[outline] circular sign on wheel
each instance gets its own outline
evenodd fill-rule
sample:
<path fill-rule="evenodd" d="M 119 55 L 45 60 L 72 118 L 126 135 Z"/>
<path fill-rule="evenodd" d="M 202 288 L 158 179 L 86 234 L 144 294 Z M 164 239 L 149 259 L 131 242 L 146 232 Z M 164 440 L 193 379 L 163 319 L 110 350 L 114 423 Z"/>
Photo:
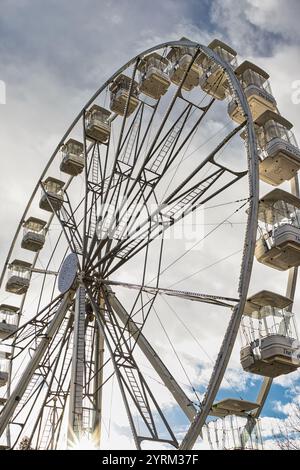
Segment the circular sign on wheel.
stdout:
<path fill-rule="evenodd" d="M 74 253 L 70 253 L 66 258 L 63 263 L 59 273 L 58 280 L 58 288 L 61 293 L 65 293 L 66 292 L 70 289 L 75 279 L 78 265 L 77 255 Z"/>

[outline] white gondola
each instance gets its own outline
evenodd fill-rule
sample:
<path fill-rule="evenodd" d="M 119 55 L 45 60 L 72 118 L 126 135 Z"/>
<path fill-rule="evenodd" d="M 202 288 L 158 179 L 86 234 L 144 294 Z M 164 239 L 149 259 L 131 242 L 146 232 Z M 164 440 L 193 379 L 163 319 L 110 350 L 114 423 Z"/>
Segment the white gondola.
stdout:
<path fill-rule="evenodd" d="M 54 210 L 59 210 L 63 203 L 63 186 L 66 184 L 62 181 L 52 177 L 48 177 L 42 184 L 44 189 L 41 196 L 39 207 L 44 210 L 51 212 Z"/>
<path fill-rule="evenodd" d="M 45 241 L 45 227 L 47 222 L 43 220 L 33 217 L 29 217 L 23 224 L 24 231 L 23 236 L 21 243 L 22 248 L 30 251 L 37 252 L 43 248 Z"/>
<path fill-rule="evenodd" d="M 89 139 L 103 143 L 107 142 L 110 136 L 110 124 L 109 119 L 111 115 L 110 111 L 98 105 L 94 104 L 88 111 L 86 114 L 85 124 L 86 134 Z"/>
<path fill-rule="evenodd" d="M 300 168 L 300 152 L 295 138 L 291 130 L 293 126 L 290 122 L 281 116 L 271 111 L 267 111 L 255 121 L 258 144 L 259 144 L 261 161 L 259 167 L 260 179 L 274 186 L 278 185 L 285 181 L 292 179 Z"/>
<path fill-rule="evenodd" d="M 127 112 L 127 116 L 131 115 L 137 107 L 139 102 L 138 97 L 138 84 L 134 80 L 132 84 L 132 79 L 124 74 L 120 74 L 113 82 L 110 86 L 110 107 L 111 111 L 116 113 L 122 116 L 124 116 L 126 110 L 127 102 L 128 102 Z M 129 93 L 131 89 L 130 98 L 129 97 Z"/>
<path fill-rule="evenodd" d="M 259 212 L 258 216 L 260 224 L 260 236 L 256 243 L 255 254 L 256 259 L 261 263 L 279 270 L 285 270 L 300 265 L 300 199 L 293 195 L 287 192 L 277 188 L 266 195 L 259 201 Z"/>
<path fill-rule="evenodd" d="M 228 398 L 217 402 L 213 404 L 211 412 L 212 416 L 224 417 L 228 415 L 244 416 L 256 410 L 259 406 L 259 404 L 255 402 L 250 402 L 250 401 L 233 398 Z"/>
<path fill-rule="evenodd" d="M 0 339 L 4 339 L 6 338 L 15 332 L 17 328 L 17 323 L 19 308 L 14 306 L 4 304 L 0 304 Z"/>
<path fill-rule="evenodd" d="M 69 139 L 62 147 L 62 160 L 60 166 L 61 171 L 72 176 L 76 176 L 82 172 L 84 167 L 83 144 L 78 141 L 73 139 Z"/>
<path fill-rule="evenodd" d="M 211 450 L 263 450 L 263 443 L 259 420 L 252 420 L 251 433 L 247 430 L 247 422 L 249 422 L 246 417 L 241 417 L 230 415 L 222 418 L 209 421 L 204 425 L 202 433 L 204 441 L 208 441 Z"/>
<path fill-rule="evenodd" d="M 2 387 L 6 385 L 8 381 L 8 376 L 9 376 L 8 372 L 9 368 L 9 360 L 10 354 L 4 351 L 0 351 L 0 387 Z"/>
<path fill-rule="evenodd" d="M 229 92 L 229 85 L 226 73 L 221 67 L 205 55 L 200 53 L 199 62 L 201 66 L 201 73 L 199 82 L 201 89 L 218 100 L 223 100 Z M 220 56 L 220 58 L 232 65 L 235 66 L 237 52 L 229 46 L 218 39 L 215 39 L 207 46 Z"/>
<path fill-rule="evenodd" d="M 15 259 L 8 267 L 8 278 L 5 289 L 8 292 L 16 294 L 21 295 L 27 292 L 30 282 L 31 267 L 31 263 L 21 260 Z"/>
<path fill-rule="evenodd" d="M 292 302 L 292 300 L 280 295 L 267 291 L 261 291 L 248 299 L 245 308 L 241 328 L 242 335 L 245 344 L 240 353 L 241 363 L 244 370 L 256 374 L 272 378 L 295 371 L 300 365 L 300 347 L 293 313 L 288 310 Z"/>
<path fill-rule="evenodd" d="M 191 91 L 195 87 L 199 85 L 199 81 L 201 70 L 198 59 L 194 60 L 195 49 L 191 47 L 186 46 L 184 47 L 172 47 L 169 52 L 167 58 L 170 63 L 169 75 L 171 82 L 178 86 L 180 85 L 189 67 L 190 67 L 189 71 L 182 85 L 182 89 L 187 91 Z M 188 39 L 183 37 L 180 41 L 189 41 Z M 192 66 L 190 65 L 193 60 Z"/>
<path fill-rule="evenodd" d="M 236 68 L 235 73 L 241 82 L 248 102 L 250 107 L 253 119 L 255 120 L 267 110 L 276 111 L 276 101 L 272 93 L 270 85 L 268 81 L 269 75 L 262 69 L 256 65 L 248 61 L 245 61 Z M 240 107 L 233 96 L 228 105 L 228 114 L 234 121 L 240 124 L 245 121 L 245 117 L 242 112 Z"/>
<path fill-rule="evenodd" d="M 157 100 L 161 98 L 167 91 L 170 85 L 170 79 L 166 71 L 169 61 L 165 58 L 155 52 L 150 54 L 142 59 L 138 66 L 138 69 L 140 73 L 139 84 L 139 91 L 144 94 L 152 98 Z"/>

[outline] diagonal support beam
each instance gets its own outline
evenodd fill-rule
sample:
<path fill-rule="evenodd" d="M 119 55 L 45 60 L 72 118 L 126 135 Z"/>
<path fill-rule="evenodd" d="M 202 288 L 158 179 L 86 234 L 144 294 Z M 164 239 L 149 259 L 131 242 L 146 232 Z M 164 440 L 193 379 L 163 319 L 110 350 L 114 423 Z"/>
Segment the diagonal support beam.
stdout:
<path fill-rule="evenodd" d="M 126 288 L 130 289 L 139 290 L 152 294 L 161 294 L 181 298 L 187 300 L 213 304 L 215 305 L 228 307 L 233 308 L 236 303 L 239 302 L 239 299 L 235 298 L 204 294 L 196 292 L 187 291 L 156 287 L 146 286 L 116 281 L 101 281 L 107 285 L 115 285 Z"/>
<path fill-rule="evenodd" d="M 3 434 L 9 422 L 33 375 L 43 357 L 46 352 L 50 342 L 58 330 L 65 316 L 67 309 L 72 305 L 74 292 L 72 290 L 64 295 L 63 299 L 44 335 L 41 339 L 39 344 L 32 358 L 26 367 L 16 387 L 8 399 L 6 404 L 1 414 L 0 423 L 0 436 Z"/>
<path fill-rule="evenodd" d="M 136 324 L 130 317 L 126 310 L 114 294 L 109 286 L 105 287 L 109 300 L 111 306 L 120 320 L 125 325 L 136 340 L 139 347 L 163 382 L 173 396 L 176 401 L 189 420 L 192 421 L 197 413 L 197 409 L 185 393 L 162 361 L 159 356 L 147 340 Z"/>

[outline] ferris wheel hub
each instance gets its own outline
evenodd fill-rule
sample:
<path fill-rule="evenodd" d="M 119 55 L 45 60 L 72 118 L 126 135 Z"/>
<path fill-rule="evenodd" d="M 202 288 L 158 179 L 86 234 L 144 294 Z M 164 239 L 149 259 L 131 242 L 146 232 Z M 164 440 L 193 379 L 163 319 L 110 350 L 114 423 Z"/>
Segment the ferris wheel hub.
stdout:
<path fill-rule="evenodd" d="M 76 253 L 70 253 L 66 258 L 63 263 L 59 272 L 58 279 L 58 288 L 61 293 L 66 293 L 72 286 L 75 280 L 77 272 L 78 266 L 78 261 Z"/>

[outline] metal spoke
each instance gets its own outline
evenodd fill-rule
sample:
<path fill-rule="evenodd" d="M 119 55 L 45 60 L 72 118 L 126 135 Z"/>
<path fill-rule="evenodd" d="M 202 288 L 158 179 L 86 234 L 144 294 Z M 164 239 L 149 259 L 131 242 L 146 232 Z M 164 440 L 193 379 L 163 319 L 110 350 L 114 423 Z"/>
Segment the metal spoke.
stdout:
<path fill-rule="evenodd" d="M 141 179 L 146 168 L 147 163 L 151 160 L 153 150 L 154 150 L 158 137 L 160 136 L 163 130 L 169 116 L 181 92 L 181 88 L 187 75 L 195 60 L 198 55 L 199 51 L 196 51 L 192 61 L 186 71 L 180 85 L 176 91 L 172 100 L 167 110 L 159 128 L 153 140 L 149 150 L 137 175 L 134 179 L 132 185 L 128 189 L 125 195 L 126 197 L 118 210 L 116 215 L 119 217 L 119 213 L 122 209 L 125 202 L 128 203 L 130 197 L 134 189 Z M 92 255 L 91 251 L 89 255 L 90 260 L 87 266 L 89 266 L 98 255 L 103 246 L 105 242 L 100 242 L 98 249 Z M 173 137 L 171 143 L 172 144 L 174 139 L 176 139 L 178 133 L 181 129 L 180 125 L 178 129 Z M 108 190 L 109 190 L 113 177 L 113 171 L 108 184 Z M 115 162 L 113 169 L 114 169 L 117 163 L 117 154 Z M 210 106 L 203 112 L 204 116 L 208 110 Z M 167 139 L 169 134 L 167 133 L 163 139 Z M 183 119 L 182 126 L 186 120 Z M 156 185 L 159 180 L 157 177 Z M 192 135 L 191 131 L 188 136 Z M 154 187 L 148 196 L 149 197 Z M 115 221 L 113 219 L 112 223 Z M 186 108 L 189 109 L 189 106 Z"/>
<path fill-rule="evenodd" d="M 200 194 L 197 192 L 193 194 L 184 210 L 183 207 L 179 207 L 180 213 L 175 217 L 172 213 L 162 225 L 161 220 L 161 211 L 159 207 L 151 216 L 151 220 L 154 219 L 151 224 L 138 234 L 134 232 L 128 236 L 125 240 L 119 243 L 94 265 L 91 269 L 94 269 L 98 267 L 108 259 L 111 258 L 120 259 L 111 270 L 105 273 L 106 277 L 108 277 L 121 266 L 143 249 L 151 242 L 154 240 L 177 222 L 183 220 L 188 215 L 202 205 L 229 187 L 242 177 L 241 176 L 234 179 L 202 200 L 198 198 L 207 191 L 210 186 L 205 186 L 200 189 Z M 215 182 L 221 175 L 217 173 L 212 178 Z M 143 224 L 140 224 L 139 229 L 143 228 Z M 198 200 L 194 205 L 194 199 Z M 132 234 L 134 238 L 129 238 Z M 147 221 L 143 223 L 146 225 Z"/>
<path fill-rule="evenodd" d="M 112 285 L 124 287 L 129 289 L 140 290 L 152 294 L 159 294 L 177 297 L 187 300 L 195 301 L 199 302 L 210 303 L 221 306 L 224 306 L 232 308 L 239 300 L 238 298 L 234 298 L 204 294 L 193 292 L 178 290 L 170 289 L 166 289 L 159 287 L 153 287 L 133 284 L 117 281 L 105 280 L 101 280 L 106 285 Z"/>

